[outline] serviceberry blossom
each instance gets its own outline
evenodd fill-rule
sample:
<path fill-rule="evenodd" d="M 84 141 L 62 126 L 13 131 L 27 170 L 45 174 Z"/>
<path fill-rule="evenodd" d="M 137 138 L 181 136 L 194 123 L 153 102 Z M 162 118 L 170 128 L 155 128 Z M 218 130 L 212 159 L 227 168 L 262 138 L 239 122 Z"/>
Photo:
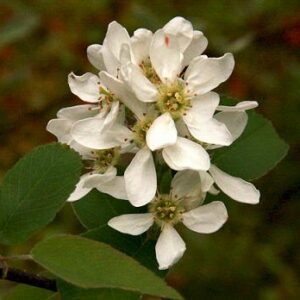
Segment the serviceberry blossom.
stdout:
<path fill-rule="evenodd" d="M 235 63 L 231 52 L 217 58 L 204 55 L 208 42 L 203 33 L 194 29 L 191 23 L 182 17 L 176 17 L 155 32 L 142 28 L 137 29 L 131 37 L 123 26 L 114 21 L 109 24 L 103 44 L 93 44 L 87 48 L 87 58 L 97 70 L 95 74 L 91 73 L 76 76 L 72 71 L 67 78 L 71 92 L 82 100 L 84 104 L 61 109 L 57 114 L 57 118 L 49 121 L 46 129 L 56 136 L 59 142 L 67 144 L 82 156 L 86 169 L 67 201 L 77 201 L 86 195 L 94 188 L 115 198 L 126 200 L 135 207 L 145 206 L 145 213 L 118 216 L 109 221 L 109 226 L 125 234 L 138 235 L 144 233 L 152 226 L 158 228 L 159 234 L 155 250 L 160 269 L 167 269 L 179 260 L 187 247 L 175 228 L 181 222 L 188 228 L 199 233 L 211 233 L 217 231 L 227 220 L 227 210 L 221 201 L 204 202 L 208 193 L 215 197 L 222 191 L 236 201 L 251 204 L 259 203 L 260 194 L 253 184 L 228 174 L 217 167 L 218 163 L 214 163 L 213 151 L 218 148 L 227 147 L 234 143 L 243 133 L 247 125 L 248 119 L 247 111 L 258 106 L 257 101 L 244 101 L 232 106 L 220 105 L 220 96 L 213 90 L 230 77 Z M 158 180 L 158 169 L 171 170 L 172 178 L 170 194 L 161 194 L 161 184 Z"/>
<path fill-rule="evenodd" d="M 196 232 L 205 234 L 212 233 L 221 228 L 228 218 L 226 207 L 222 202 L 216 201 L 203 205 L 198 205 L 190 210 L 191 203 L 197 199 L 201 203 L 204 196 L 201 192 L 201 186 L 195 184 L 193 185 L 187 184 L 186 171 L 181 171 L 185 174 L 177 173 L 172 182 L 171 190 L 170 194 L 157 194 L 153 201 L 148 204 L 148 213 L 134 214 L 126 214 L 112 218 L 108 223 L 109 226 L 123 233 L 133 235 L 139 235 L 145 232 L 152 226 L 158 226 L 161 231 L 155 247 L 157 261 L 161 270 L 167 269 L 177 262 L 182 256 L 186 249 L 186 245 L 174 227 L 177 223 L 182 223 L 191 230 Z M 195 173 L 188 176 L 189 180 L 195 183 L 197 175 Z"/>
<path fill-rule="evenodd" d="M 101 192 L 106 193 L 118 199 L 128 200 L 127 194 L 125 189 L 124 176 L 117 176 L 117 169 L 116 167 L 119 162 L 124 151 L 123 144 L 112 148 L 99 150 L 88 148 L 81 145 L 75 142 L 69 145 L 80 154 L 86 167 L 87 173 L 83 174 L 77 184 L 75 189 L 66 201 L 72 202 L 79 200 L 87 194 L 94 188 L 95 188 Z"/>

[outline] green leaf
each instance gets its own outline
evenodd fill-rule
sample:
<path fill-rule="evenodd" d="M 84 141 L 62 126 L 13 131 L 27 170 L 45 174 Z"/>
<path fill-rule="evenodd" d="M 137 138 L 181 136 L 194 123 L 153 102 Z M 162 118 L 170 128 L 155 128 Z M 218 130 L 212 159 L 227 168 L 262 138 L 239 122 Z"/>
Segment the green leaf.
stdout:
<path fill-rule="evenodd" d="M 163 278 L 167 271 L 160 271 L 158 268 L 158 264 L 156 260 L 155 251 L 155 245 L 156 241 L 148 238 L 146 234 L 135 236 L 127 235 L 119 232 L 111 228 L 107 225 L 104 225 L 98 228 L 90 230 L 82 234 L 84 237 L 105 243 L 110 245 L 114 248 L 120 251 L 125 253 L 138 261 L 143 265 L 154 272 Z"/>
<path fill-rule="evenodd" d="M 138 212 L 140 210 L 133 207 L 128 201 L 116 199 L 107 194 L 101 193 L 96 190 L 94 190 L 78 201 L 72 203 L 73 208 L 79 220 L 85 227 L 90 229 L 98 227 L 105 224 L 112 218 L 116 216 L 121 214 Z"/>
<path fill-rule="evenodd" d="M 76 236 L 65 235 L 50 238 L 41 242 L 34 247 L 31 252 L 33 258 L 36 262 L 55 275 L 68 282 L 79 287 L 86 288 L 117 288 L 146 294 L 174 299 L 183 299 L 175 290 L 170 287 L 160 278 L 131 258 L 108 245 L 88 239 Z"/>
<path fill-rule="evenodd" d="M 58 289 L 60 292 L 63 300 L 82 300 L 80 299 L 89 300 L 136 300 L 140 299 L 141 295 L 133 292 L 124 290 L 107 288 L 97 289 L 87 289 L 79 288 L 61 280 L 58 280 Z"/>
<path fill-rule="evenodd" d="M 214 152 L 213 161 L 218 167 L 232 175 L 240 177 L 247 180 L 252 180 L 260 177 L 264 175 L 269 171 L 276 166 L 278 162 L 284 158 L 288 150 L 288 145 L 279 137 L 271 123 L 271 122 L 255 112 L 252 111 L 248 113 L 249 118 L 247 127 L 242 136 L 235 141 L 231 146 L 223 148 Z"/>
<path fill-rule="evenodd" d="M 20 160 L 4 177 L 3 184 L 1 188 L 0 207 L 0 242 L 4 244 L 13 244 L 23 242 L 34 232 L 51 222 L 60 208 L 73 190 L 80 177 L 80 173 L 82 166 L 80 156 L 74 151 L 60 144 L 49 144 L 37 148 Z"/>
<path fill-rule="evenodd" d="M 3 299 L 4 300 L 45 300 L 54 299 L 56 298 L 51 298 L 57 295 L 57 294 L 48 290 L 31 286 L 27 285 L 19 284 L 10 291 L 8 293 Z"/>

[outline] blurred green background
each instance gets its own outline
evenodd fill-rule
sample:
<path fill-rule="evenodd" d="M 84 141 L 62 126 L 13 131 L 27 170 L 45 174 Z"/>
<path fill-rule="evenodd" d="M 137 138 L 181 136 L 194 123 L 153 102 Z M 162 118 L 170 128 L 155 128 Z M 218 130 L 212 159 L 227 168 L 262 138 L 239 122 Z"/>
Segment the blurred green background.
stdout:
<path fill-rule="evenodd" d="M 36 146 L 55 139 L 44 130 L 48 120 L 55 117 L 56 111 L 62 107 L 81 103 L 68 90 L 67 75 L 71 70 L 78 74 L 94 70 L 89 64 L 86 57 L 86 46 L 95 43 L 102 43 L 108 23 L 113 20 L 119 21 L 132 33 L 136 28 L 145 27 L 155 31 L 174 16 L 181 15 L 192 21 L 194 28 L 202 30 L 210 41 L 206 53 L 210 56 L 219 56 L 228 51 L 234 52 L 237 65 L 229 81 L 218 90 L 242 100 L 258 100 L 260 104 L 258 111 L 271 120 L 279 133 L 291 146 L 288 157 L 266 176 L 255 183 L 262 192 L 261 204 L 254 206 L 244 205 L 231 201 L 226 203 L 230 217 L 225 227 L 215 234 L 207 236 L 190 233 L 183 233 L 189 247 L 185 256 L 169 274 L 168 281 L 183 293 L 187 299 L 300 299 L 300 253 L 299 249 L 300 221 L 300 119 L 300 0 L 265 0 L 239 1 L 230 0 L 210 1 L 190 0 L 178 1 L 164 0 L 140 1 L 134 0 L 122 1 L 104 0 L 22 1 L 0 1 L 0 180 L 8 169 L 22 156 Z M 82 230 L 75 218 L 70 207 L 66 205 L 53 224 L 34 236 L 26 245 L 14 247 L 2 247 L 0 254 L 26 253 L 36 241 L 53 232 L 66 232 L 77 233 Z M 0 288 L 2 294 L 9 290 L 9 285 L 2 282 Z"/>

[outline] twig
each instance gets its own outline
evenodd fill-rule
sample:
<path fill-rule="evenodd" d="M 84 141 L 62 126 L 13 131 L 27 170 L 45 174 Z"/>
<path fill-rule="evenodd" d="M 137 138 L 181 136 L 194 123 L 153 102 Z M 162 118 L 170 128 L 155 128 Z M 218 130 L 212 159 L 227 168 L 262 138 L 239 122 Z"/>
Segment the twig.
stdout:
<path fill-rule="evenodd" d="M 7 264 L 2 262 L 2 265 L 0 265 L 0 279 L 21 283 L 37 287 L 53 291 L 57 291 L 56 282 L 55 280 L 44 277 L 37 274 L 29 273 L 29 272 L 7 266 Z"/>

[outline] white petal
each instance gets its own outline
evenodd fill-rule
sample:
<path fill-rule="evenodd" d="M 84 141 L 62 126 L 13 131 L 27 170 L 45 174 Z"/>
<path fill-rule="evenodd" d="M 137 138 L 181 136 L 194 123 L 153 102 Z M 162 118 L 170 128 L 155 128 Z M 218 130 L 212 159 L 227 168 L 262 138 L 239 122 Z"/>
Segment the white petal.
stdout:
<path fill-rule="evenodd" d="M 114 21 L 109 24 L 107 32 L 105 38 L 105 43 L 116 58 L 119 59 L 121 49 L 123 44 L 126 44 L 130 46 L 130 38 L 128 33 L 126 29 L 118 23 Z"/>
<path fill-rule="evenodd" d="M 128 33 L 125 28 L 115 21 L 114 21 L 109 24 L 107 32 L 105 38 L 103 42 L 102 53 L 104 63 L 107 70 L 111 75 L 117 76 L 118 72 L 118 68 L 120 67 L 120 57 L 121 49 L 124 44 L 128 45 L 130 48 L 130 38 Z"/>
<path fill-rule="evenodd" d="M 145 213 L 143 214 L 128 214 L 115 217 L 111 219 L 108 223 L 109 226 L 118 231 L 126 234 L 135 235 L 139 235 L 145 232 L 152 226 L 153 222 L 153 217 L 152 213 Z"/>
<path fill-rule="evenodd" d="M 187 48 L 184 52 L 184 57 L 182 65 L 184 66 L 188 66 L 192 60 L 193 59 L 197 56 L 202 54 L 206 48 L 208 44 L 208 41 L 201 31 L 194 31 L 193 34 L 193 38 L 191 42 Z"/>
<path fill-rule="evenodd" d="M 76 201 L 80 199 L 90 192 L 92 188 L 83 187 L 86 181 L 91 175 L 92 174 L 88 173 L 83 175 L 82 175 L 79 182 L 77 184 L 74 191 L 71 194 L 67 200 L 68 202 L 72 202 Z"/>
<path fill-rule="evenodd" d="M 172 169 L 180 171 L 185 169 L 198 170 L 208 170 L 210 166 L 210 158 L 208 154 L 201 145 L 187 139 L 178 136 L 176 144 L 167 147 L 163 149 L 162 154 L 165 161 Z"/>
<path fill-rule="evenodd" d="M 81 76 L 77 76 L 73 73 L 68 74 L 68 83 L 72 93 L 79 97 L 81 99 L 87 102 L 95 103 L 99 101 L 99 95 L 100 97 L 99 88 L 100 85 L 98 76 L 95 75 L 91 73 L 86 73 Z"/>
<path fill-rule="evenodd" d="M 64 108 L 60 109 L 57 113 L 58 118 L 67 119 L 74 121 L 80 120 L 86 118 L 96 116 L 99 112 L 99 107 L 96 105 L 88 104 L 84 104 L 86 105 L 78 105 Z"/>
<path fill-rule="evenodd" d="M 87 56 L 89 61 L 93 66 L 99 70 L 105 70 L 105 65 L 103 60 L 102 51 L 102 45 L 94 44 L 87 47 Z"/>
<path fill-rule="evenodd" d="M 164 113 L 164 114 L 155 119 L 154 121 L 147 132 L 146 137 L 147 146 L 153 151 L 175 144 L 177 139 L 177 132 L 174 121 L 169 113 Z"/>
<path fill-rule="evenodd" d="M 210 120 L 195 126 L 189 126 L 189 124 L 187 124 L 189 130 L 193 137 L 200 141 L 211 144 L 223 145 L 226 146 L 230 145 L 233 141 L 233 137 L 232 137 L 230 132 L 226 126 L 226 125 L 212 118 Z"/>
<path fill-rule="evenodd" d="M 131 52 L 131 50 L 128 44 L 124 44 L 121 46 L 120 55 L 120 60 L 119 58 L 121 65 L 122 65 L 132 61 Z"/>
<path fill-rule="evenodd" d="M 122 176 L 116 176 L 111 180 L 98 186 L 97 189 L 101 192 L 106 193 L 114 197 L 115 198 L 124 200 L 128 200 L 127 191 L 126 193 L 124 177 Z"/>
<path fill-rule="evenodd" d="M 209 92 L 205 94 L 197 96 L 193 98 L 192 97 L 191 103 L 192 107 L 187 111 L 185 116 L 183 116 L 185 123 L 191 126 L 197 126 L 197 124 L 200 124 L 212 118 L 219 103 L 220 99 L 218 94 L 214 92 Z"/>
<path fill-rule="evenodd" d="M 224 172 L 218 168 L 214 165 L 212 165 L 209 171 L 213 178 L 215 182 L 222 191 L 230 197 L 236 201 L 251 204 L 258 204 L 260 196 L 260 192 L 256 189 L 254 185 L 240 178 L 232 176 Z"/>
<path fill-rule="evenodd" d="M 240 137 L 244 130 L 247 124 L 248 118 L 247 114 L 243 111 L 237 111 L 233 112 L 227 111 L 229 112 L 225 111 L 223 112 L 217 113 L 214 117 L 220 122 L 225 124 L 228 129 L 233 137 L 233 141 Z"/>
<path fill-rule="evenodd" d="M 162 30 L 159 30 L 154 34 L 150 48 L 150 58 L 152 65 L 160 79 L 164 82 L 168 80 L 170 81 L 174 80 L 181 70 L 181 64 L 183 57 L 180 51 L 179 45 L 177 40 L 174 36 L 167 34 Z"/>
<path fill-rule="evenodd" d="M 184 213 L 183 212 L 183 217 L 182 221 L 185 226 L 194 231 L 200 233 L 212 233 L 220 229 L 226 221 L 228 217 L 227 211 L 225 206 L 222 202 L 218 201 L 214 201 L 210 203 L 199 207 Z"/>
<path fill-rule="evenodd" d="M 207 192 L 210 190 L 213 185 L 214 181 L 210 174 L 207 172 L 203 171 L 199 171 L 200 180 L 201 184 L 201 190 L 206 193 Z"/>
<path fill-rule="evenodd" d="M 132 90 L 138 99 L 144 102 L 155 102 L 157 99 L 158 92 L 155 86 L 145 77 L 140 68 L 135 65 L 131 63 L 129 63 L 123 66 L 122 65 L 121 72 L 122 78 Z"/>
<path fill-rule="evenodd" d="M 134 62 L 137 66 L 139 64 L 149 56 L 149 52 L 150 44 L 152 39 L 153 33 L 149 30 L 142 28 L 136 30 L 131 38 L 131 42 L 132 50 L 134 57 Z"/>
<path fill-rule="evenodd" d="M 184 52 L 191 42 L 193 38 L 193 28 L 192 23 L 182 17 L 176 17 L 172 19 L 163 27 L 163 29 L 166 34 L 175 36 L 177 38 L 181 53 L 182 52 Z"/>
<path fill-rule="evenodd" d="M 243 111 L 252 109 L 257 107 L 258 106 L 258 102 L 256 101 L 243 101 L 238 103 L 234 106 L 227 106 L 221 105 L 217 107 L 217 110 L 224 111 Z"/>
<path fill-rule="evenodd" d="M 185 243 L 174 228 L 170 224 L 165 224 L 161 233 L 158 239 L 155 247 L 156 255 L 157 260 L 159 264 L 159 269 L 162 270 L 170 268 L 173 265 L 182 257 L 186 249 Z"/>
<path fill-rule="evenodd" d="M 134 136 L 132 131 L 130 130 L 125 126 L 119 124 L 115 124 L 115 125 L 111 127 L 107 133 L 107 137 L 109 137 L 109 136 L 117 142 L 119 146 L 120 146 L 124 147 L 129 145 Z"/>
<path fill-rule="evenodd" d="M 119 107 L 120 105 L 118 101 L 114 101 L 112 104 L 109 112 L 104 119 L 105 121 L 105 128 L 106 130 L 110 128 L 112 125 L 116 123 L 118 116 L 119 111 Z"/>
<path fill-rule="evenodd" d="M 114 55 L 107 44 L 107 42 L 108 41 L 104 40 L 102 49 L 101 50 L 105 67 L 108 73 L 112 74 L 114 76 L 118 76 L 120 65 L 119 56 L 118 58 L 114 56 Z"/>
<path fill-rule="evenodd" d="M 107 171 L 103 174 L 96 173 L 92 174 L 85 180 L 84 187 L 89 188 L 97 188 L 97 187 L 110 181 L 116 176 L 117 172 L 116 168 L 110 166 Z"/>
<path fill-rule="evenodd" d="M 188 84 L 190 89 L 194 92 L 198 94 L 204 94 L 210 91 L 215 88 L 220 84 L 228 79 L 232 72 L 234 67 L 234 59 L 232 54 L 228 53 L 219 58 L 209 58 L 205 56 L 200 56 L 193 60 L 187 69 L 185 74 L 185 78 Z"/>
<path fill-rule="evenodd" d="M 135 156 L 127 168 L 124 174 L 125 184 L 129 200 L 131 204 L 138 207 L 146 204 L 153 200 L 156 192 L 157 186 L 157 180 L 155 167 L 151 151 L 147 148 L 143 148 L 137 152 Z"/>
<path fill-rule="evenodd" d="M 108 73 L 106 72 L 100 72 L 99 76 L 103 84 L 108 87 L 110 91 L 117 95 L 121 102 L 131 110 L 137 117 L 141 119 L 143 115 L 147 110 L 146 104 L 138 100 L 134 94 L 127 89 L 122 81 L 114 77 Z"/>
<path fill-rule="evenodd" d="M 71 134 L 74 140 L 83 146 L 95 149 L 108 149 L 114 147 L 119 146 L 119 141 L 115 140 L 115 136 L 111 136 L 107 131 L 104 135 L 103 129 L 105 124 L 105 118 L 99 118 L 93 117 L 95 118 L 88 118 L 77 122 L 72 126 Z"/>
<path fill-rule="evenodd" d="M 183 170 L 185 171 L 180 171 L 176 173 L 176 174 L 172 180 L 171 187 L 171 195 L 177 199 L 184 199 L 184 204 L 187 209 L 191 209 L 199 205 L 204 199 L 204 195 L 202 191 L 199 173 L 197 171 L 189 170 Z"/>
<path fill-rule="evenodd" d="M 200 177 L 198 172 L 197 171 L 189 170 L 184 170 L 176 173 L 171 182 L 172 195 L 176 196 L 176 198 L 182 198 L 190 195 L 199 194 L 201 195 Z"/>
<path fill-rule="evenodd" d="M 69 143 L 72 141 L 72 137 L 70 133 L 70 132 L 73 122 L 69 120 L 63 119 L 53 119 L 49 121 L 47 125 L 46 130 L 56 136 L 59 142 L 64 143 Z"/>
<path fill-rule="evenodd" d="M 92 149 L 84 146 L 80 144 L 73 140 L 72 140 L 69 145 L 70 147 L 71 148 L 78 152 L 82 158 L 82 159 L 87 160 L 93 160 L 95 157 L 94 153 L 95 149 Z"/>

